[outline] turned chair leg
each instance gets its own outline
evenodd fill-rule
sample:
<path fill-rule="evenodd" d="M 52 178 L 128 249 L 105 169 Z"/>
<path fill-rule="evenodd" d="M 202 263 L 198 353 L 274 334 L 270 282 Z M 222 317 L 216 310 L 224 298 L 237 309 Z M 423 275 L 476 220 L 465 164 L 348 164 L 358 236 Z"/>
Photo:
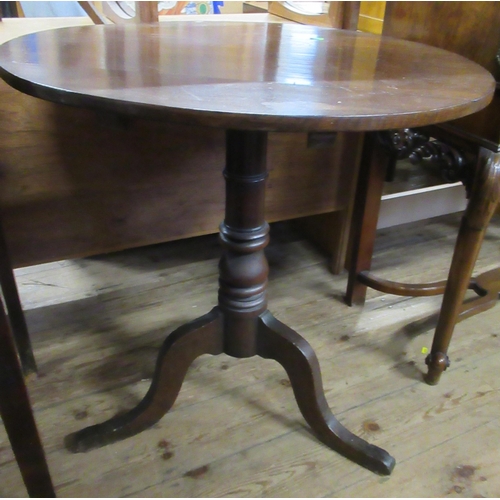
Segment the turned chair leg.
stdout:
<path fill-rule="evenodd" d="M 388 161 L 388 154 L 379 143 L 376 134 L 368 133 L 365 136 L 351 225 L 351 236 L 349 260 L 349 273 L 345 300 L 348 305 L 363 305 L 365 301 L 367 286 L 357 279 L 361 272 L 370 270 L 382 195 Z"/>
<path fill-rule="evenodd" d="M 447 353 L 455 325 L 458 321 L 466 291 L 469 285 L 474 266 L 489 222 L 498 204 L 500 197 L 500 155 L 481 148 L 479 155 L 472 192 L 466 210 L 462 219 L 445 290 L 441 309 L 430 354 L 426 360 L 428 372 L 424 379 L 428 384 L 433 385 L 437 384 L 443 371 L 450 365 Z"/>

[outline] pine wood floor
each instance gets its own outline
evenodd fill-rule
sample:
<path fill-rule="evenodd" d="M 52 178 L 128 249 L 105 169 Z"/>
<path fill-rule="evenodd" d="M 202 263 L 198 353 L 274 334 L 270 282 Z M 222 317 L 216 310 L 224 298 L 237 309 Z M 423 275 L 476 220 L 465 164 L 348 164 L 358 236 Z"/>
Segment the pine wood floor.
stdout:
<path fill-rule="evenodd" d="M 400 298 L 371 291 L 365 308 L 349 308 L 341 302 L 347 278 L 327 273 L 327 259 L 285 223 L 272 227 L 273 241 L 267 252 L 270 262 L 269 307 L 276 317 L 295 329 L 311 343 L 320 361 L 327 400 L 339 420 L 354 432 L 389 451 L 398 461 L 391 477 L 379 477 L 331 451 L 313 438 L 298 410 L 285 371 L 273 361 L 256 358 L 239 360 L 224 356 L 202 356 L 191 367 L 174 408 L 154 428 L 116 444 L 84 454 L 71 454 L 63 448 L 63 436 L 80 428 L 101 421 L 136 404 L 148 389 L 158 348 L 168 331 L 209 311 L 217 299 L 218 238 L 209 236 L 93 258 L 59 262 L 15 271 L 40 369 L 39 378 L 29 381 L 30 393 L 58 495 L 65 497 L 338 497 L 500 497 L 500 340 L 500 306 L 457 325 L 450 353 L 452 364 L 436 388 L 421 382 L 425 356 L 421 349 L 429 348 L 440 298 Z M 373 269 L 386 278 L 417 282 L 445 278 L 458 225 L 457 214 L 422 223 L 379 231 Z M 26 494 L 4 431 L 0 425 L 0 496 L 22 497 Z M 482 272 L 500 263 L 500 224 L 497 219 L 491 227 L 476 268 Z"/>

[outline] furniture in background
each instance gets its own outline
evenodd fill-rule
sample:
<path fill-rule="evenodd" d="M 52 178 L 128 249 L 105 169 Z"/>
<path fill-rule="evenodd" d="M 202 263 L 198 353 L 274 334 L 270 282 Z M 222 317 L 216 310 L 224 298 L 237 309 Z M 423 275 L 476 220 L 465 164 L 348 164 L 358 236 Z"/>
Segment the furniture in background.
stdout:
<path fill-rule="evenodd" d="M 425 378 L 429 384 L 437 384 L 442 372 L 449 366 L 448 349 L 455 324 L 459 321 L 495 305 L 500 289 L 500 270 L 493 270 L 471 280 L 472 273 L 488 223 L 498 205 L 500 194 L 500 98 L 496 92 L 491 104 L 477 113 L 445 124 L 412 131 L 399 131 L 376 144 L 377 150 L 371 158 L 365 158 L 360 174 L 352 234 L 352 251 L 346 301 L 350 304 L 363 304 L 367 285 L 382 292 L 410 296 L 420 296 L 444 293 L 443 302 L 430 353 L 426 359 L 429 370 Z M 398 155 L 410 156 L 416 161 L 426 156 L 439 165 L 448 181 L 461 180 L 465 185 L 469 200 L 460 228 L 447 281 L 417 285 L 389 282 L 373 276 L 370 272 L 376 226 L 387 162 Z M 500 81 L 498 53 L 500 46 L 500 11 L 496 2 L 388 2 L 384 22 L 384 34 L 419 42 L 450 50 L 472 59 L 486 68 Z M 470 287 L 480 296 L 471 302 L 463 303 L 465 292 Z M 448 82 L 449 92 L 454 92 L 455 80 Z M 429 66 L 436 63 L 429 59 Z"/>
<path fill-rule="evenodd" d="M 287 2 L 271 1 L 268 4 L 268 13 L 302 24 L 303 24 L 341 29 L 356 30 L 357 27 L 361 1 L 337 1 L 325 2 L 328 10 L 324 13 L 310 14 L 306 11 L 302 12 L 296 8 L 294 10 Z"/>
<path fill-rule="evenodd" d="M 11 253 L 13 267 L 20 267 L 67 258 L 80 257 L 210 233 L 224 212 L 219 194 L 224 190 L 222 181 L 212 175 L 224 161 L 224 138 L 220 131 L 188 125 L 171 126 L 137 117 L 116 117 L 107 113 L 72 108 L 38 100 L 34 101 L 2 84 L 0 90 L 2 96 L 0 147 L 2 153 L 0 199 L 7 243 Z M 269 222 L 333 212 L 341 219 L 337 233 L 338 244 L 332 250 L 337 272 L 342 268 L 348 229 L 348 209 L 356 178 L 355 154 L 352 145 L 358 138 L 345 134 L 318 137 L 307 133 L 272 133 L 268 152 L 271 168 L 266 211 Z M 5 19 L 0 28 L 2 41 L 33 31 L 50 27 L 91 24 L 89 18 L 69 19 Z M 182 193 L 185 189 L 197 193 L 189 207 L 182 203 Z M 138 60 L 145 54 L 131 53 L 127 56 Z M 171 200 L 166 209 L 163 200 Z"/>
<path fill-rule="evenodd" d="M 132 10 L 130 6 L 125 2 L 109 1 L 100 2 L 103 12 L 95 6 L 95 2 L 87 1 L 78 1 L 78 3 L 95 24 L 109 24 L 114 23 L 119 24 L 131 22 L 142 22 L 146 23 L 151 22 L 158 22 L 159 18 L 157 1 L 145 1 L 135 2 L 135 10 Z"/>
<path fill-rule="evenodd" d="M 0 285 L 8 314 L 8 318 L 13 335 L 13 339 L 15 344 L 23 372 L 26 375 L 37 372 L 37 368 L 36 363 L 26 322 L 20 299 L 10 258 L 5 239 L 3 228 L 0 219 Z"/>
<path fill-rule="evenodd" d="M 36 374 L 37 368 L 36 363 L 15 279 L 11 254 L 3 226 L 4 212 L 4 207 L 0 207 L 0 283 L 16 348 L 24 375 Z M 54 25 L 58 27 L 62 23 L 56 19 L 51 20 L 6 18 L 0 20 L 0 42 L 32 30 L 34 26 L 43 27 Z M 7 126 L 0 135 L 0 143 L 9 143 L 9 136 L 14 137 Z M 90 24 L 90 20 L 83 18 L 74 18 L 68 23 L 81 24 Z M 9 114 L 8 106 L 9 96 L 4 94 L 5 101 L 1 102 L 8 109 L 3 111 L 3 118 L 6 119 L 5 113 Z M 9 155 L 6 149 L 1 152 L 7 154 L 2 158 L 8 161 Z M 6 164 L 0 163 L 0 171 Z M 25 127 L 29 129 L 30 125 L 25 123 Z M 9 185 L 8 180 L 2 188 Z M 17 166 L 22 167 L 22 160 Z"/>
<path fill-rule="evenodd" d="M 0 48 L 1 77 L 15 88 L 30 95 L 78 107 L 107 111 L 110 116 L 123 121 L 130 116 L 156 119 L 177 126 L 212 126 L 224 131 L 226 196 L 225 216 L 219 232 L 225 250 L 220 262 L 219 303 L 211 312 L 183 326 L 167 337 L 159 355 L 153 382 L 143 401 L 131 411 L 68 436 L 65 444 L 73 451 L 83 451 L 134 435 L 158 421 L 173 405 L 187 370 L 194 359 L 204 353 L 225 353 L 241 359 L 257 355 L 278 361 L 287 371 L 301 412 L 321 442 L 367 468 L 382 474 L 390 474 L 395 460 L 386 452 L 353 435 L 336 420 L 325 402 L 317 358 L 309 344 L 294 331 L 275 319 L 267 309 L 267 262 L 264 251 L 269 239 L 264 190 L 267 176 L 267 144 L 270 131 L 307 132 L 311 140 L 331 137 L 332 132 L 367 133 L 364 151 L 370 150 L 376 131 L 405 126 L 423 126 L 463 116 L 489 104 L 495 85 L 490 75 L 479 66 L 459 56 L 422 45 L 389 38 L 309 26 L 251 23 L 161 23 L 153 25 L 109 26 L 47 31 L 12 40 Z M 455 93 L 443 92 L 443 83 L 450 78 L 456 78 Z M 184 207 L 192 203 L 189 190 L 183 192 Z M 422 63 L 429 58 L 436 59 L 436 67 Z M 35 59 L 27 47 L 38 47 Z M 305 187 L 303 169 L 296 172 Z M 146 175 L 144 171 L 137 173 L 137 183 Z M 235 50 L 225 51 L 230 41 Z M 141 53 L 141 58 L 124 56 Z"/>
<path fill-rule="evenodd" d="M 0 82 L 0 150 L 2 154 L 0 165 L 0 206 L 6 243 L 1 273 L 6 281 L 2 282 L 14 333 L 25 374 L 37 371 L 12 274 L 12 268 L 77 257 L 87 256 L 200 235 L 214 232 L 223 216 L 223 180 L 217 175 L 224 160 L 224 134 L 220 130 L 192 125 L 161 123 L 144 118 L 110 114 L 104 111 L 77 109 L 30 98 Z M 333 271 L 338 272 L 343 268 L 348 238 L 350 213 L 359 160 L 360 135 L 351 133 L 319 134 L 299 132 L 269 133 L 268 160 L 270 165 L 266 214 L 268 222 L 306 217 L 309 237 L 319 239 L 314 229 L 316 218 L 328 219 L 328 238 L 322 245 L 330 250 Z M 93 25 L 91 18 L 80 17 L 69 19 L 8 18 L 0 22 L 0 41 L 4 42 L 19 35 L 53 27 Z M 270 14 L 245 16 L 268 22 L 288 22 Z M 188 22 L 189 16 L 162 16 L 162 22 Z M 216 15 L 204 19 L 242 20 L 242 15 Z M 148 55 L 140 51 L 127 53 L 127 57 L 139 61 Z M 191 201 L 186 205 L 184 192 L 192 193 Z"/>
<path fill-rule="evenodd" d="M 38 433 L 23 376 L 11 334 L 9 324 L 2 304 L 0 304 L 0 416 L 4 425 L 29 496 L 34 497 L 54 497 L 55 494 L 41 441 Z"/>
<path fill-rule="evenodd" d="M 55 497 L 55 493 L 41 440 L 37 428 L 25 383 L 24 376 L 36 371 L 36 365 L 26 324 L 5 239 L 2 225 L 0 219 L 0 285 L 8 314 L 8 318 L 0 300 L 0 417 L 3 423 L 29 496 L 42 498 Z"/>

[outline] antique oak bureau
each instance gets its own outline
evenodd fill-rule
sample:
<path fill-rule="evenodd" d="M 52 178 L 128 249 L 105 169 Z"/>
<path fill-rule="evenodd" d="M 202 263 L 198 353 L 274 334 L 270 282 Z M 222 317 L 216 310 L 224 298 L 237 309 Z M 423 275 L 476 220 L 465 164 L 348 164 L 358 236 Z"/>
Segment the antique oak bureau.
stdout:
<path fill-rule="evenodd" d="M 124 115 L 224 129 L 226 133 L 226 164 L 223 172 L 226 182 L 226 214 L 219 231 L 224 251 L 219 266 L 219 303 L 210 312 L 170 333 L 161 348 L 152 385 L 141 403 L 131 411 L 67 436 L 66 446 L 73 451 L 85 451 L 138 433 L 157 422 L 173 405 L 189 366 L 198 355 L 226 353 L 239 359 L 256 355 L 278 361 L 287 371 L 300 410 L 320 441 L 364 467 L 381 474 L 390 474 L 396 462 L 387 452 L 362 440 L 343 427 L 330 411 L 324 396 L 318 361 L 310 345 L 300 335 L 273 317 L 267 308 L 267 261 L 264 253 L 270 228 L 264 219 L 267 132 L 275 131 L 299 131 L 318 134 L 330 134 L 341 131 L 365 133 L 364 149 L 370 149 L 377 131 L 396 128 L 423 126 L 458 118 L 479 110 L 490 102 L 495 84 L 488 72 L 466 58 L 420 44 L 360 33 L 298 25 L 199 22 L 186 24 L 76 27 L 37 33 L 10 41 L 0 48 L 1 77 L 22 92 L 50 101 Z"/>

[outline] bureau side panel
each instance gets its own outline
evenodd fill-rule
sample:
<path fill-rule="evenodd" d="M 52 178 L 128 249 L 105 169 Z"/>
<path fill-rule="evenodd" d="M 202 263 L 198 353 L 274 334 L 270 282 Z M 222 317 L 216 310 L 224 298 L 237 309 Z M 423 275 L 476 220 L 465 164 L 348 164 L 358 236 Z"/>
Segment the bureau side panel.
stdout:
<path fill-rule="evenodd" d="M 224 165 L 224 132 L 216 129 L 188 127 L 100 114 L 90 110 L 71 108 L 46 102 L 21 94 L 0 81 L 0 203 L 6 235 L 15 267 L 56 260 L 90 255 L 216 232 L 224 212 L 224 186 L 222 172 Z M 308 147 L 307 134 L 274 134 L 270 135 L 268 153 L 269 175 L 267 195 L 267 216 L 270 221 L 280 220 L 345 209 L 350 193 L 345 188 L 354 173 L 351 165 L 340 166 L 338 159 L 342 140 L 319 148 Z"/>

